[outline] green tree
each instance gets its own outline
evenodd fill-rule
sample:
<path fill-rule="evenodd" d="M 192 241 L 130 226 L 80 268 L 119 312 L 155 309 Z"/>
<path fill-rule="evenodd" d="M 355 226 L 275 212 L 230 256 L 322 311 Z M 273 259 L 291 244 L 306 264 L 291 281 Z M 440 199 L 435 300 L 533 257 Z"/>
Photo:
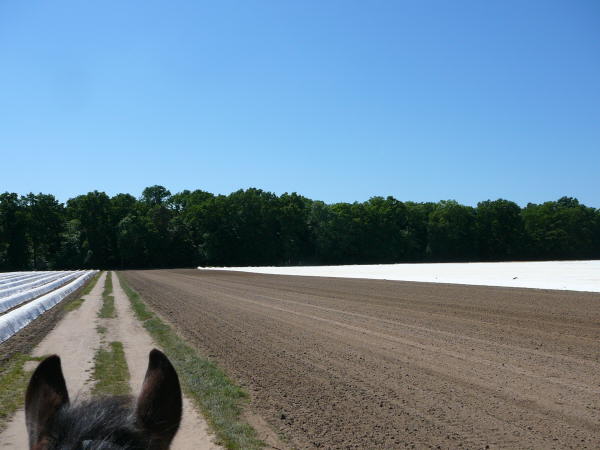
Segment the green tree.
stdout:
<path fill-rule="evenodd" d="M 197 212 L 201 215 L 203 235 L 202 250 L 206 264 L 246 265 L 251 264 L 273 264 L 278 260 L 280 240 L 280 231 L 276 211 L 277 197 L 273 194 L 257 189 L 252 188 L 245 190 L 239 190 L 227 196 L 217 196 L 204 203 Z"/>
<path fill-rule="evenodd" d="M 516 260 L 523 257 L 524 231 L 524 226 L 520 208 L 516 203 L 501 199 L 493 201 L 489 200 L 477 203 L 477 226 L 479 250 L 480 259 L 487 261 Z"/>
<path fill-rule="evenodd" d="M 425 261 L 429 256 L 429 239 L 428 230 L 429 216 L 436 207 L 436 204 L 431 202 L 423 203 L 406 202 L 407 220 L 407 244 L 406 261 Z"/>
<path fill-rule="evenodd" d="M 170 191 L 164 187 L 159 185 L 156 185 L 145 188 L 142 193 L 142 201 L 148 205 L 153 206 L 159 206 L 163 205 L 167 203 L 171 195 Z"/>
<path fill-rule="evenodd" d="M 30 240 L 33 260 L 32 265 L 33 269 L 40 270 L 51 268 L 56 265 L 55 258 L 61 246 L 62 235 L 65 227 L 64 212 L 64 207 L 53 195 L 43 194 L 36 194 L 31 193 L 25 197 L 25 205 L 27 212 L 27 221 L 28 225 L 27 230 Z"/>
<path fill-rule="evenodd" d="M 120 266 L 126 268 L 135 268 L 154 267 L 150 260 L 149 250 L 147 244 L 150 239 L 154 239 L 149 230 L 151 226 L 148 219 L 142 215 L 133 212 L 124 217 L 119 223 L 117 227 L 117 244 L 119 248 Z"/>
<path fill-rule="evenodd" d="M 162 186 L 156 185 L 144 189 L 138 209 L 138 215 L 144 216 L 145 220 L 145 246 L 147 251 L 148 263 L 154 267 L 169 267 L 174 256 L 170 249 L 173 247 L 173 237 L 170 228 L 170 224 L 172 219 L 176 213 L 171 206 L 171 192 Z"/>
<path fill-rule="evenodd" d="M 110 198 L 109 213 L 109 219 L 111 231 L 110 234 L 110 245 L 114 252 L 113 259 L 120 267 L 124 267 L 124 258 L 121 252 L 119 237 L 119 224 L 124 218 L 136 211 L 138 203 L 137 199 L 133 195 L 121 193 Z"/>
<path fill-rule="evenodd" d="M 66 211 L 67 218 L 71 220 L 76 219 L 80 225 L 80 253 L 84 256 L 83 263 L 84 267 L 97 268 L 109 268 L 116 265 L 115 253 L 112 244 L 114 240 L 111 234 L 115 231 L 111 225 L 111 202 L 109 197 L 103 192 L 94 191 L 68 200 Z"/>
<path fill-rule="evenodd" d="M 26 270 L 31 267 L 30 260 L 30 256 L 27 233 L 28 223 L 28 215 L 26 207 L 26 202 L 15 193 L 7 193 L 0 194 L 0 244 L 0 255 L 3 259 L 0 262 L 0 270 Z"/>
<path fill-rule="evenodd" d="M 311 231 L 309 227 L 309 219 L 312 202 L 308 199 L 295 193 L 285 193 L 279 197 L 276 207 L 277 220 L 279 224 L 280 254 L 277 261 L 278 264 L 292 265 L 293 264 L 302 264 L 312 259 L 314 252 L 314 245 L 312 239 Z"/>
<path fill-rule="evenodd" d="M 84 255 L 82 255 L 81 240 L 81 225 L 78 219 L 73 219 L 65 222 L 64 230 L 61 234 L 60 246 L 54 258 L 54 264 L 57 269 L 70 270 L 84 268 Z"/>
<path fill-rule="evenodd" d="M 471 261 L 477 259 L 477 235 L 475 210 L 471 207 L 461 205 L 453 200 L 439 202 L 429 216 L 428 229 L 430 257 L 435 261 Z"/>
<path fill-rule="evenodd" d="M 596 211 L 579 203 L 577 199 L 568 197 L 563 197 L 556 202 L 546 202 L 540 205 L 530 203 L 523 211 L 524 226 L 528 243 L 528 254 L 530 258 L 541 259 L 556 258 L 560 259 L 577 258 L 589 258 L 599 255 L 594 251 L 598 237 Z"/>
<path fill-rule="evenodd" d="M 371 263 L 390 263 L 402 261 L 407 259 L 410 245 L 409 241 L 408 214 L 406 205 L 393 197 L 389 196 L 387 198 L 375 197 L 355 208 L 361 228 L 359 232 L 360 240 L 357 244 L 361 249 L 361 260 Z"/>

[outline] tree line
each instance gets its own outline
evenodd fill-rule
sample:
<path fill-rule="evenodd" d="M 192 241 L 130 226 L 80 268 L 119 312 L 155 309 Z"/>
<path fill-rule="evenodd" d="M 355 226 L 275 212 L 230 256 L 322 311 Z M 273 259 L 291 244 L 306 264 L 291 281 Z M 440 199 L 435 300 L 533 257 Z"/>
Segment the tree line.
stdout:
<path fill-rule="evenodd" d="M 326 204 L 294 193 L 279 195 L 253 188 L 234 192 L 228 195 L 216 195 L 200 190 L 171 193 L 163 186 L 152 186 L 145 189 L 139 199 L 126 193 L 112 196 L 96 191 L 69 199 L 64 205 L 51 194 L 31 194 L 23 196 L 13 193 L 0 194 L 0 271 L 90 268 L 149 268 L 218 265 L 238 266 L 253 265 L 368 264 L 377 263 L 573 259 L 600 259 L 600 210 L 583 205 L 575 198 L 566 197 L 540 204 L 530 203 L 523 208 L 508 200 L 488 200 L 471 207 L 452 200 L 420 203 L 400 201 L 392 197 L 374 197 L 364 202 Z"/>

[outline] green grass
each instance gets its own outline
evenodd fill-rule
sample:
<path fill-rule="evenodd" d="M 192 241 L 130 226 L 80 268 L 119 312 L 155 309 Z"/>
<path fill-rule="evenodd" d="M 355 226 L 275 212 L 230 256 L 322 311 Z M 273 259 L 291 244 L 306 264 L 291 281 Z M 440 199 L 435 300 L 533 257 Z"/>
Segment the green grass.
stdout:
<path fill-rule="evenodd" d="M 98 272 L 84 288 L 81 295 L 84 296 L 89 294 L 96 284 L 102 273 L 103 272 Z"/>
<path fill-rule="evenodd" d="M 79 308 L 83 303 L 86 300 L 82 298 L 78 298 L 80 299 L 75 299 L 65 305 L 64 309 L 66 312 L 70 312 L 75 310 Z"/>
<path fill-rule="evenodd" d="M 39 357 L 33 357 L 20 353 L 16 353 L 7 360 L 0 369 L 0 430 L 4 429 L 8 420 L 12 417 L 16 410 L 23 406 L 25 393 L 31 372 L 25 370 L 25 363 L 29 361 L 38 361 L 44 358 Z"/>
<path fill-rule="evenodd" d="M 122 287 L 129 298 L 136 316 L 167 355 L 177 370 L 183 389 L 195 402 L 204 413 L 209 423 L 215 432 L 219 443 L 230 449 L 259 449 L 264 447 L 264 443 L 257 438 L 255 430 L 241 419 L 242 408 L 248 399 L 248 394 L 232 382 L 218 366 L 209 360 L 200 356 L 192 347 L 188 345 L 166 324 L 147 308 L 136 291 L 128 285 L 121 273 L 117 273 Z"/>
<path fill-rule="evenodd" d="M 68 313 L 77 309 L 82 305 L 85 300 L 84 298 L 79 298 L 73 300 L 69 302 L 64 306 L 64 310 Z M 89 294 L 96 284 L 102 272 L 98 272 L 83 289 L 81 293 L 82 297 Z"/>
<path fill-rule="evenodd" d="M 92 395 L 125 395 L 130 394 L 129 377 L 129 372 L 124 353 L 122 342 L 110 342 L 109 349 L 102 348 L 97 351 L 95 357 L 95 364 L 93 377 L 97 381 L 92 391 Z"/>
<path fill-rule="evenodd" d="M 106 278 L 104 288 L 102 295 L 102 306 L 98 314 L 99 318 L 115 318 L 117 314 L 114 304 L 114 296 L 111 295 L 113 291 L 112 280 L 111 272 L 108 272 Z"/>

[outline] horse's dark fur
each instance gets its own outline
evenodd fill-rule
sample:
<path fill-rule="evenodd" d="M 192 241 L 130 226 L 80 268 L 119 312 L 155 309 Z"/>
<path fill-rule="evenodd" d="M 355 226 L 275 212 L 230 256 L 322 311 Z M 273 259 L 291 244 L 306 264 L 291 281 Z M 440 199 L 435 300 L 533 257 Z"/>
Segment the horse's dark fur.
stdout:
<path fill-rule="evenodd" d="M 108 397 L 84 401 L 62 407 L 58 412 L 52 422 L 47 449 L 70 449 L 95 450 L 122 449 L 135 450 L 148 448 L 148 439 L 136 424 L 133 398 L 127 397 Z"/>
<path fill-rule="evenodd" d="M 137 400 L 132 397 L 120 396 L 92 399 L 70 403 L 65 381 L 63 376 L 59 357 L 55 355 L 42 361 L 32 376 L 26 393 L 26 418 L 31 450 L 164 450 L 168 448 L 179 426 L 182 412 L 181 392 L 176 372 L 165 355 L 154 349 L 150 354 L 148 368 L 141 392 Z"/>

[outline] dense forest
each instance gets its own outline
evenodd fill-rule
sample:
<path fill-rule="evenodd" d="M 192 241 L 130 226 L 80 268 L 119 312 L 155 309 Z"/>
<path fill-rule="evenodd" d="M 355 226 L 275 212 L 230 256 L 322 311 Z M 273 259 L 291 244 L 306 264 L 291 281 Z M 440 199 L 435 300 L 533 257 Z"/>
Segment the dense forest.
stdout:
<path fill-rule="evenodd" d="M 274 265 L 470 261 L 573 259 L 600 258 L 600 210 L 580 204 L 577 199 L 567 197 L 541 204 L 529 204 L 523 208 L 508 200 L 481 201 L 476 207 L 462 205 L 452 200 L 429 203 L 402 202 L 392 197 L 374 197 L 364 202 L 326 204 L 292 193 L 279 196 L 257 189 L 240 190 L 227 195 L 216 195 L 200 190 L 172 194 L 161 185 L 145 188 L 140 199 L 128 194 L 109 195 L 96 191 L 75 197 L 62 204 L 53 195 L 43 194 L 20 196 L 14 193 L 0 194 L 0 270 L 181 267 L 203 265 Z"/>

